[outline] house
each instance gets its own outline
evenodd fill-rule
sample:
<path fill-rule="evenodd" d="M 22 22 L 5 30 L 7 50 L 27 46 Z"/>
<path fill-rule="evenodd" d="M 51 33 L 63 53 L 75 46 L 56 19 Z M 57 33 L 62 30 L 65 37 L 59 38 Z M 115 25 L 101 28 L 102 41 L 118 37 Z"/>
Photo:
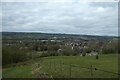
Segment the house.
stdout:
<path fill-rule="evenodd" d="M 99 54 L 97 53 L 99 52 L 93 51 L 89 54 L 87 55 L 91 56 L 95 56 Z"/>
<path fill-rule="evenodd" d="M 57 52 L 60 53 L 64 51 L 62 49 L 58 49 Z"/>

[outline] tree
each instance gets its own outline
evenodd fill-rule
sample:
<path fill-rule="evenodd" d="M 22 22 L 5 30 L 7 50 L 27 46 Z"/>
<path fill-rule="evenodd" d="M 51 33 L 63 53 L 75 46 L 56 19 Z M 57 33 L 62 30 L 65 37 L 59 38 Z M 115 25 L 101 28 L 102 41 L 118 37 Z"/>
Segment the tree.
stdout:
<path fill-rule="evenodd" d="M 2 48 L 2 61 L 3 65 L 14 63 L 16 63 L 28 60 L 28 57 L 27 50 L 23 50 L 25 49 L 20 50 L 20 47 L 16 46 L 12 46 L 6 47 L 6 46 Z"/>

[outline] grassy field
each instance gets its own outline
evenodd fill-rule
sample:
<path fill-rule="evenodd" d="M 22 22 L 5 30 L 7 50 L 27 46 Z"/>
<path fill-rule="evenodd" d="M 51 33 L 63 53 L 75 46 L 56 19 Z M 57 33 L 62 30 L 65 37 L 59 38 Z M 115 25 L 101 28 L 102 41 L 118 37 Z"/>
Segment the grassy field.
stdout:
<path fill-rule="evenodd" d="M 118 73 L 118 56 L 114 54 L 115 55 L 111 54 L 107 55 L 103 55 L 99 56 L 99 60 L 95 59 L 95 56 L 84 56 L 86 57 L 78 56 L 56 56 L 40 58 L 33 60 L 31 60 L 23 63 L 26 63 L 26 65 L 22 65 L 22 62 L 21 65 L 14 67 L 4 68 L 3 71 L 3 77 L 6 78 L 23 78 L 40 77 L 48 77 L 59 78 L 64 77 L 64 78 L 68 77 L 77 78 L 92 78 L 90 77 L 97 78 L 112 78 L 117 77 L 119 76 L 113 73 Z M 109 72 L 106 72 L 107 71 Z"/>

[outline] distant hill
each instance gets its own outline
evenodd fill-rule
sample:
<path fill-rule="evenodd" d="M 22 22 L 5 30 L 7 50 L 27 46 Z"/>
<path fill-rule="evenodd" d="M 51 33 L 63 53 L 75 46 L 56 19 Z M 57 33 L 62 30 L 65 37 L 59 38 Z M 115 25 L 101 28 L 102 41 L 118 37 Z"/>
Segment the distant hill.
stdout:
<path fill-rule="evenodd" d="M 54 37 L 55 39 L 55 37 L 61 39 L 65 38 L 76 39 L 91 40 L 106 40 L 113 39 L 117 39 L 117 37 L 113 36 L 104 36 L 90 35 L 85 35 L 71 34 L 62 34 L 48 33 L 40 33 L 26 32 L 2 32 L 2 38 L 5 39 L 24 39 L 22 38 L 29 39 L 50 39 Z"/>

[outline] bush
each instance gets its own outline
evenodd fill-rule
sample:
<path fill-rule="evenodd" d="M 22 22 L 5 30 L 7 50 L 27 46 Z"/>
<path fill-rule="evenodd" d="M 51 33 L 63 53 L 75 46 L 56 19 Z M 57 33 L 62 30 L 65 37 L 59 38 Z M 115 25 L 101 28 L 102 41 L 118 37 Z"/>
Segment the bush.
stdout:
<path fill-rule="evenodd" d="M 63 47 L 63 55 L 68 56 L 73 55 L 73 49 L 72 51 L 71 47 Z"/>
<path fill-rule="evenodd" d="M 3 47 L 2 52 L 2 64 L 4 65 L 14 63 L 23 62 L 21 61 L 26 61 L 28 58 L 27 51 L 23 50 L 20 50 L 19 47 L 13 46 L 15 47 L 11 46 L 13 47 L 9 46 L 11 47 Z"/>
<path fill-rule="evenodd" d="M 117 40 L 112 40 L 114 41 L 110 41 L 106 44 L 104 46 L 102 50 L 103 55 L 104 54 L 117 53 L 118 51 L 118 44 Z"/>

